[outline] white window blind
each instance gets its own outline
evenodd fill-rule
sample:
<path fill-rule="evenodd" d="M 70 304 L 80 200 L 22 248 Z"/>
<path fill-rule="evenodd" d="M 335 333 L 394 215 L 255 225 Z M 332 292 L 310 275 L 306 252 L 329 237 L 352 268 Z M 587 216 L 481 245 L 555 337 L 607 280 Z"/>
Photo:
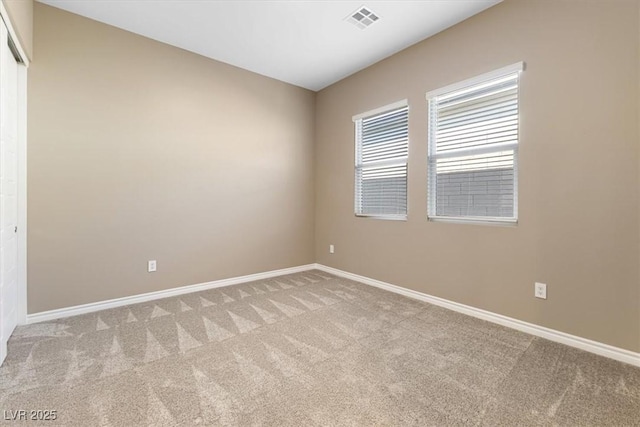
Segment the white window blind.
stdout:
<path fill-rule="evenodd" d="M 405 100 L 398 103 L 367 113 L 354 117 L 356 131 L 355 142 L 356 149 L 355 162 L 355 215 L 383 217 L 402 219 L 407 217 L 407 171 L 408 149 L 408 106 Z"/>
<path fill-rule="evenodd" d="M 519 76 L 524 64 L 520 63 L 427 94 L 429 106 L 429 149 L 428 160 L 429 178 L 428 217 L 432 218 L 515 222 L 517 218 L 517 163 L 519 128 L 519 113 L 518 106 Z"/>

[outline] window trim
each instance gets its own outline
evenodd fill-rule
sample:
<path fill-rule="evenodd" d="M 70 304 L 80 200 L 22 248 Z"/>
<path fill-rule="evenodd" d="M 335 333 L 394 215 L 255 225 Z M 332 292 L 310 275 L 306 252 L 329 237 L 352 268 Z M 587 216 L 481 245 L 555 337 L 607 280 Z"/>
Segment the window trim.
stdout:
<path fill-rule="evenodd" d="M 431 91 L 427 92 L 425 97 L 427 101 L 434 97 L 462 89 L 466 87 L 481 83 L 510 74 L 525 71 L 525 63 L 522 61 L 483 74 L 442 87 Z"/>
<path fill-rule="evenodd" d="M 359 120 L 372 116 L 388 112 L 392 110 L 397 109 L 408 106 L 408 99 L 404 99 L 399 101 L 376 108 L 356 115 L 352 116 L 352 120 L 354 123 Z"/>
<path fill-rule="evenodd" d="M 357 121 L 373 116 L 386 113 L 387 112 L 405 107 L 408 109 L 407 113 L 409 116 L 409 106 L 408 99 L 405 99 L 395 102 L 352 116 L 352 120 L 354 124 L 354 189 L 353 193 L 354 197 L 354 217 L 376 219 L 398 221 L 407 221 L 409 212 L 409 194 L 408 181 L 409 173 L 410 137 L 408 134 L 407 141 L 406 178 L 407 182 L 407 199 L 406 214 L 368 214 L 358 213 L 358 200 L 356 196 L 357 186 L 357 178 L 356 173 L 358 166 L 358 141 L 357 136 L 358 132 Z"/>
<path fill-rule="evenodd" d="M 428 115 L 427 156 L 427 177 L 428 181 L 427 190 L 427 221 L 467 224 L 498 225 L 514 226 L 518 224 L 518 196 L 518 161 L 520 138 L 520 116 L 518 112 L 518 143 L 505 145 L 504 148 L 514 151 L 513 161 L 514 177 L 513 217 L 446 216 L 430 215 L 430 212 L 436 212 L 435 190 L 434 189 L 436 170 L 428 165 L 436 154 L 432 154 L 435 129 L 431 126 L 432 118 L 432 99 L 439 96 L 473 86 L 515 73 L 521 74 L 525 69 L 525 63 L 522 61 L 433 90 L 426 92 L 425 98 L 427 102 Z M 494 149 L 484 148 L 477 151 L 495 151 Z M 520 90 L 520 82 L 518 78 L 518 90 Z M 518 99 L 518 109 L 520 100 Z"/>

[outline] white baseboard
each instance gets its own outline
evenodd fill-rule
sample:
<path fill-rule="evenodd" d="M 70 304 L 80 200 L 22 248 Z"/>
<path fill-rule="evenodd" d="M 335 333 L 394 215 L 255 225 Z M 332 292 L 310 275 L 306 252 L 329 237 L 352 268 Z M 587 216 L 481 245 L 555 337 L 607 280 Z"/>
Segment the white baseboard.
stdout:
<path fill-rule="evenodd" d="M 173 288 L 165 290 L 141 294 L 81 305 L 65 308 L 41 312 L 27 315 L 27 324 L 41 322 L 93 312 L 108 309 L 175 296 L 216 288 L 223 287 L 290 274 L 311 270 L 315 268 L 317 264 L 309 264 L 300 266 L 247 275 L 198 284 Z"/>
<path fill-rule="evenodd" d="M 320 264 L 316 264 L 315 268 L 319 270 L 376 287 L 458 312 L 507 327 L 596 354 L 619 361 L 640 367 L 640 353 L 638 353 L 548 328 L 473 307 L 451 301 L 363 276 L 347 272 Z"/>
<path fill-rule="evenodd" d="M 288 268 L 209 282 L 103 301 L 37 313 L 27 315 L 27 324 L 41 322 L 118 307 L 211 289 L 223 287 L 316 269 L 332 274 L 436 305 L 471 316 L 553 341 L 626 363 L 640 367 L 640 353 L 634 352 L 523 321 L 405 288 L 363 276 L 347 272 L 320 264 L 309 264 L 296 267 Z"/>

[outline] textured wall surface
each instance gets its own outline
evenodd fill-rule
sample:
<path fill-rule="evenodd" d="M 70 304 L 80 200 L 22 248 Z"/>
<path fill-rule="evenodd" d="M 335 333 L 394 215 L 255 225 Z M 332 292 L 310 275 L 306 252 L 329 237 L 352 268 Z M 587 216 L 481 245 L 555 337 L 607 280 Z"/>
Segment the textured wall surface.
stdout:
<path fill-rule="evenodd" d="M 623 0 L 604 1 L 540 1 L 508 0 L 321 91 L 317 97 L 316 150 L 316 258 L 319 263 L 627 349 L 640 351 L 639 211 L 638 112 L 638 2 Z M 427 222 L 427 92 L 520 61 L 525 61 L 520 90 L 519 221 L 515 227 Z M 407 98 L 410 106 L 408 221 L 387 221 L 353 216 L 354 131 L 351 116 Z M 534 299 L 533 286 L 536 281 L 548 283 L 548 300 Z M 328 253 L 328 244 L 335 244 L 335 254 Z"/>
<path fill-rule="evenodd" d="M 29 70 L 28 135 L 28 281 L 28 309 L 30 313 L 305 264 L 313 261 L 314 216 L 313 149 L 315 94 L 38 3 L 35 8 L 35 60 Z M 147 274 L 147 260 L 157 259 L 158 272 Z"/>

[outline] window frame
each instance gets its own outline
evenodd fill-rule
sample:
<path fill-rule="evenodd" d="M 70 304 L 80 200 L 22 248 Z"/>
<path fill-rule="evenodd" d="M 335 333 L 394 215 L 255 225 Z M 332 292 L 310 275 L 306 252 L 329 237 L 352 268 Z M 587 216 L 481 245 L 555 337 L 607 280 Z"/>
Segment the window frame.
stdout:
<path fill-rule="evenodd" d="M 428 148 L 427 161 L 427 177 L 428 181 L 427 190 L 427 220 L 432 221 L 473 224 L 496 225 L 518 225 L 518 198 L 519 152 L 521 128 L 520 111 L 520 103 L 521 75 L 525 68 L 525 63 L 521 61 L 508 66 L 504 67 L 427 92 L 425 97 L 427 101 L 428 117 L 428 129 L 427 144 Z M 436 97 L 482 84 L 501 77 L 505 77 L 514 73 L 518 73 L 518 109 L 517 142 L 508 148 L 502 147 L 488 147 L 484 149 L 476 149 L 474 154 L 497 152 L 504 150 L 513 150 L 513 217 L 471 216 L 464 215 L 456 216 L 444 216 L 436 214 L 437 191 L 436 168 L 431 166 L 436 144 L 435 134 L 438 129 L 433 125 L 433 104 Z M 455 157 L 461 157 L 466 154 L 462 149 Z"/>
<path fill-rule="evenodd" d="M 358 170 L 364 168 L 365 164 L 358 164 L 359 145 L 363 144 L 359 136 L 359 128 L 362 120 L 403 108 L 407 108 L 407 120 L 409 120 L 409 106 L 408 99 L 404 99 L 399 101 L 376 108 L 353 116 L 352 120 L 354 124 L 354 189 L 353 193 L 354 197 L 354 213 L 355 217 L 359 217 L 388 220 L 405 221 L 408 219 L 409 209 L 409 190 L 408 186 L 409 178 L 409 154 L 410 144 L 409 125 L 407 121 L 407 155 L 403 162 L 399 160 L 396 162 L 389 160 L 383 163 L 385 166 L 404 165 L 406 169 L 406 189 L 407 195 L 406 199 L 405 214 L 373 214 L 361 213 L 361 207 L 358 202 L 362 200 L 358 196 Z"/>

